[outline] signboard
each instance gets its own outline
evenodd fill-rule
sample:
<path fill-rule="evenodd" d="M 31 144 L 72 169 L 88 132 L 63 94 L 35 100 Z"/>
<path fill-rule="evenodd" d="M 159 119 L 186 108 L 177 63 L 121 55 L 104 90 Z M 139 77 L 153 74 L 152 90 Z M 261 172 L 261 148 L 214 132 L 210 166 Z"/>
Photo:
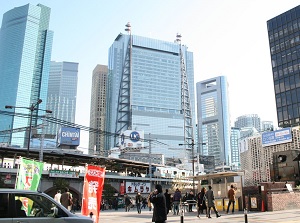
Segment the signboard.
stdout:
<path fill-rule="evenodd" d="M 262 133 L 262 147 L 274 145 L 290 142 L 292 142 L 292 137 L 291 128 L 285 128 L 283 129 L 282 129 L 270 132 L 266 132 Z"/>
<path fill-rule="evenodd" d="M 59 145 L 63 145 L 78 146 L 80 143 L 80 128 L 79 128 L 61 127 L 60 131 L 58 135 L 58 143 Z"/>
<path fill-rule="evenodd" d="M 126 187 L 125 185 L 126 193 L 128 194 L 139 193 L 137 192 L 144 193 L 150 193 L 150 183 L 142 182 L 126 182 Z"/>
<path fill-rule="evenodd" d="M 90 212 L 91 214 L 94 219 L 94 222 L 99 222 L 100 207 L 102 197 L 102 193 L 104 184 L 105 172 L 105 168 L 99 166 L 87 165 L 86 170 L 86 172 L 84 180 L 83 192 L 82 207 L 81 214 L 86 216 L 90 216 Z"/>
<path fill-rule="evenodd" d="M 68 178 L 79 178 L 79 172 L 74 171 L 60 170 L 49 170 L 49 177 L 53 177 Z"/>
<path fill-rule="evenodd" d="M 144 147 L 144 141 L 143 143 L 144 137 L 144 131 L 131 130 L 127 130 L 121 133 L 119 137 L 119 141 L 120 149 L 131 148 L 140 148 Z"/>

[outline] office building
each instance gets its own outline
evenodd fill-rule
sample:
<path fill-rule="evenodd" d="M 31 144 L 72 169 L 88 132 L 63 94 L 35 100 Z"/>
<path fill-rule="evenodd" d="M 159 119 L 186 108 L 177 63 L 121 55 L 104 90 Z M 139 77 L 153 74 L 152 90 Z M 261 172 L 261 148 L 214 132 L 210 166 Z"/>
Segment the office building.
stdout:
<path fill-rule="evenodd" d="M 240 166 L 240 158 L 239 143 L 238 143 L 240 139 L 240 129 L 235 127 L 231 127 L 231 134 L 230 138 L 231 146 L 231 169 L 234 170 L 239 170 Z"/>
<path fill-rule="evenodd" d="M 105 135 L 104 136 L 105 128 L 106 102 L 106 87 L 107 83 L 108 67 L 104 65 L 100 65 L 98 64 L 93 71 L 92 82 L 91 94 L 90 117 L 90 127 L 94 129 L 99 130 L 98 132 L 92 131 L 89 134 L 89 154 L 94 154 L 105 155 L 104 152 L 105 151 L 104 147 L 104 143 Z"/>
<path fill-rule="evenodd" d="M 255 186 L 262 182 L 280 181 L 282 176 L 282 179 L 292 172 L 298 170 L 294 168 L 294 163 L 290 159 L 290 163 L 283 162 L 279 165 L 282 169 L 281 170 L 280 175 L 276 175 L 273 179 L 271 178 L 278 169 L 278 164 L 276 160 L 275 161 L 277 164 L 277 170 L 273 171 L 274 158 L 274 154 L 278 154 L 278 152 L 283 152 L 281 154 L 287 153 L 293 151 L 299 151 L 300 145 L 299 136 L 300 138 L 300 133 L 299 126 L 291 128 L 291 140 L 287 141 L 284 141 L 286 134 L 285 129 L 277 130 L 277 134 L 274 132 L 266 133 L 273 136 L 270 141 L 274 144 L 265 145 L 263 144 L 264 140 L 261 134 L 259 133 L 251 137 L 246 138 L 240 141 L 241 155 L 241 168 L 245 174 L 245 186 Z M 295 180 L 299 180 L 299 174 L 297 177 L 295 174 Z M 295 155 L 294 159 L 297 157 Z"/>
<path fill-rule="evenodd" d="M 2 23 L 0 33 L 0 103 L 1 111 L 7 105 L 24 108 L 16 108 L 12 110 L 6 110 L 19 115 L 6 115 L 0 114 L 0 142 L 6 142 L 10 144 L 22 147 L 27 144 L 28 137 L 25 130 L 30 124 L 30 110 L 25 108 L 29 108 L 32 104 L 36 104 L 37 109 L 46 109 L 49 71 L 50 66 L 53 32 L 49 30 L 50 8 L 40 4 L 36 5 L 28 4 L 23 6 L 14 8 L 3 15 Z M 40 110 L 34 110 L 32 113 L 32 126 L 36 126 L 40 121 L 35 117 L 46 114 Z M 3 130 L 10 130 L 14 128 L 13 132 L 3 134 Z M 37 105 L 37 103 L 40 98 L 43 102 Z"/>
<path fill-rule="evenodd" d="M 206 143 L 200 149 L 200 154 L 206 156 L 215 156 L 215 165 L 218 166 L 231 165 L 231 159 L 230 136 L 231 132 L 230 125 L 229 104 L 228 97 L 228 86 L 227 77 L 223 76 L 216 77 L 196 83 L 197 99 L 198 137 L 198 143 Z"/>
<path fill-rule="evenodd" d="M 52 117 L 59 119 L 63 121 L 74 123 L 75 122 L 76 106 L 77 91 L 78 75 L 78 63 L 72 62 L 65 62 L 67 61 L 59 62 L 51 61 L 48 85 L 47 104 L 47 109 L 52 110 Z M 46 134 L 56 135 L 62 125 L 50 122 L 46 126 Z"/>
<path fill-rule="evenodd" d="M 274 126 L 272 121 L 262 121 L 261 127 L 262 129 L 261 130 L 262 132 L 269 131 L 273 131 L 274 130 Z"/>
<path fill-rule="evenodd" d="M 111 148 L 118 145 L 118 135 L 124 131 L 130 129 L 134 131 L 144 131 L 144 140 L 145 152 L 151 145 L 151 152 L 158 154 L 163 154 L 165 158 L 173 157 L 182 158 L 192 149 L 186 147 L 187 138 L 191 142 L 195 129 L 194 106 L 195 102 L 194 97 L 194 84 L 193 53 L 188 51 L 187 47 L 177 42 L 170 42 L 128 34 L 119 34 L 110 48 L 109 53 L 109 71 L 107 89 L 107 100 L 106 129 L 108 133 L 117 134 L 106 137 L 106 148 Z M 185 144 L 184 146 L 179 146 L 179 144 Z"/>
<path fill-rule="evenodd" d="M 287 127 L 299 125 L 300 121 L 300 113 L 299 109 L 300 105 L 300 35 L 300 6 L 298 6 L 277 16 L 267 21 L 268 33 L 273 77 L 275 94 L 276 105 L 278 126 L 281 127 Z"/>
<path fill-rule="evenodd" d="M 257 131 L 261 131 L 261 121 L 260 117 L 256 114 L 248 114 L 237 117 L 237 118 L 234 124 L 234 127 L 239 128 L 249 128 L 254 127 Z"/>

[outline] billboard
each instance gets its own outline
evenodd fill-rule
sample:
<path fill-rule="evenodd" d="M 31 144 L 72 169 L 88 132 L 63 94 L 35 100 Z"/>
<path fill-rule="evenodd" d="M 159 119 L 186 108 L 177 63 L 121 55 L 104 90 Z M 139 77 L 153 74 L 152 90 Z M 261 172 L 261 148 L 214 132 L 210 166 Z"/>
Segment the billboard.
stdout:
<path fill-rule="evenodd" d="M 125 189 L 126 193 L 128 194 L 139 193 L 137 192 L 144 193 L 150 193 L 150 183 L 146 182 L 126 182 Z"/>
<path fill-rule="evenodd" d="M 266 132 L 262 133 L 262 147 L 274 145 L 290 142 L 292 142 L 292 137 L 291 128 L 285 128 L 283 129 L 282 129 L 270 132 Z"/>
<path fill-rule="evenodd" d="M 144 131 L 130 130 L 125 130 L 127 131 L 122 132 L 119 137 L 119 141 L 120 149 L 131 148 L 140 148 L 144 147 Z"/>
<path fill-rule="evenodd" d="M 58 135 L 58 143 L 59 145 L 63 145 L 78 146 L 80 143 L 80 128 L 63 127 L 62 126 Z"/>

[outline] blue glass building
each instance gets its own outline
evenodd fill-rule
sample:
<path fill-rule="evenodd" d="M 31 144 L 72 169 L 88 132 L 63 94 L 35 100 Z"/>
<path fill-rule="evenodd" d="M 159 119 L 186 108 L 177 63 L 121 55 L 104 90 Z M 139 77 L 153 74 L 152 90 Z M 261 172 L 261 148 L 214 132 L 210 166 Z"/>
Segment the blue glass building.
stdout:
<path fill-rule="evenodd" d="M 131 130 L 137 130 L 144 131 L 144 136 L 146 140 L 150 138 L 154 140 L 151 146 L 153 153 L 158 153 L 163 154 L 167 157 L 178 157 L 183 158 L 184 148 L 177 145 L 184 142 L 184 116 L 182 111 L 181 90 L 181 72 L 180 45 L 177 43 L 169 42 L 133 35 L 132 38 L 131 61 L 131 86 L 130 91 L 131 109 Z M 118 104 L 122 74 L 125 65 L 126 51 L 128 47 L 130 35 L 123 34 L 119 34 L 110 48 L 109 53 L 107 96 L 106 129 L 108 133 L 116 133 Z M 195 126 L 195 115 L 194 84 L 193 53 L 188 51 L 186 46 L 181 46 L 184 58 L 189 90 L 193 124 Z M 106 141 L 106 150 L 115 146 L 114 136 L 107 134 Z M 148 142 L 145 142 L 144 146 L 148 146 Z"/>
<path fill-rule="evenodd" d="M 78 73 L 78 63 L 72 62 L 65 62 L 67 61 L 59 62 L 51 61 L 48 85 L 47 104 L 47 109 L 52 110 L 52 117 L 65 121 L 73 123 L 75 122 L 76 104 L 77 93 Z M 48 127 L 46 129 L 46 134 L 56 135 L 58 131 L 60 126 L 55 123 L 48 123 Z"/>
<path fill-rule="evenodd" d="M 221 165 L 230 165 L 232 161 L 231 159 L 232 153 L 231 154 L 230 136 L 231 132 L 230 123 L 229 104 L 228 95 L 228 87 L 227 78 L 223 76 L 216 77 L 196 83 L 197 97 L 197 107 L 198 129 L 198 142 L 204 143 L 203 144 L 200 149 L 200 154 L 207 156 L 214 156 L 216 166 Z"/>
<path fill-rule="evenodd" d="M 36 103 L 40 98 L 43 102 L 36 107 L 42 109 L 46 109 L 48 81 L 52 44 L 53 36 L 53 32 L 49 30 L 50 8 L 40 4 L 36 5 L 27 4 L 27 5 L 15 8 L 5 13 L 3 17 L 0 35 L 0 110 L 4 110 L 6 105 L 29 108 L 32 103 Z M 29 110 L 22 108 L 15 108 L 12 112 L 25 114 L 22 117 L 17 115 L 11 116 L 0 114 L 0 131 L 26 127 L 29 127 Z M 0 134 L 0 142 L 5 142 L 23 147 L 27 140 L 25 131 L 21 131 L 10 134 Z M 33 127 L 39 122 L 36 117 L 38 111 L 33 111 Z"/>

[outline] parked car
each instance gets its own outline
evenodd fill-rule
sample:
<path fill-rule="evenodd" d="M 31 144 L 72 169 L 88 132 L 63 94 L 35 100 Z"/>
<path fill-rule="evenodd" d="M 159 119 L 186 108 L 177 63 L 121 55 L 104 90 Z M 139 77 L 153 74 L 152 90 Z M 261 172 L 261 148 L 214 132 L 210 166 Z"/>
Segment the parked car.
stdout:
<path fill-rule="evenodd" d="M 11 223 L 21 223 L 19 222 L 28 223 L 93 223 L 93 221 L 91 218 L 83 216 L 78 216 L 73 214 L 60 204 L 48 195 L 44 193 L 40 192 L 27 190 L 5 189 L 0 189 L 0 222 Z"/>

